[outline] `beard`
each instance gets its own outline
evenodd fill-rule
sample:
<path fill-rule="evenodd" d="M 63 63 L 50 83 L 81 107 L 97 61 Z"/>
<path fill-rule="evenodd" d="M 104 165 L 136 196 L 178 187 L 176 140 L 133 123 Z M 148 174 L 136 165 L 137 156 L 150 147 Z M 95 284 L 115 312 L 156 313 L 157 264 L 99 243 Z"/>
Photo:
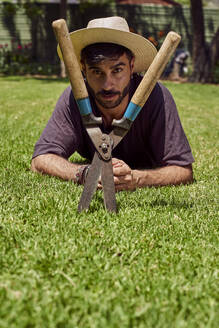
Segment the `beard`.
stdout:
<path fill-rule="evenodd" d="M 112 89 L 113 90 L 102 90 L 96 93 L 95 92 L 88 84 L 88 88 L 91 94 L 94 98 L 98 104 L 107 109 L 111 109 L 116 107 L 119 105 L 129 92 L 130 88 L 130 80 L 126 87 L 121 91 L 123 92 L 116 91 Z M 118 95 L 118 98 L 115 100 L 105 100 L 100 96 L 109 96 L 112 95 Z"/>

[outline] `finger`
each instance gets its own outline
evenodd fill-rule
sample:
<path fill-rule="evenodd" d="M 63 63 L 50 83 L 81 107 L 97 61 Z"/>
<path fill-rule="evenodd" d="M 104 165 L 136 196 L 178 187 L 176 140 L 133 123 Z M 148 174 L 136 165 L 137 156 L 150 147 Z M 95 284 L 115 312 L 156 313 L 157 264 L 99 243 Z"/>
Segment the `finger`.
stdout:
<path fill-rule="evenodd" d="M 131 184 L 117 184 L 119 185 L 115 185 L 115 188 L 116 192 L 123 191 L 134 191 L 136 188 Z"/>
<path fill-rule="evenodd" d="M 113 167 L 117 168 L 115 167 L 121 167 L 125 164 L 123 162 L 119 161 L 113 163 Z"/>
<path fill-rule="evenodd" d="M 126 184 L 117 184 L 119 185 L 115 185 L 115 190 L 116 192 L 123 191 L 127 190 L 127 188 Z"/>
<path fill-rule="evenodd" d="M 125 162 L 121 160 L 116 158 L 112 158 L 112 163 L 113 167 L 121 167 L 122 166 L 127 164 Z"/>
<path fill-rule="evenodd" d="M 114 176 L 114 181 L 115 185 L 124 184 L 128 184 L 132 183 L 132 175 L 130 174 L 122 176 Z"/>
<path fill-rule="evenodd" d="M 113 174 L 116 176 L 123 176 L 131 174 L 131 170 L 125 163 L 124 165 L 113 167 Z"/>
<path fill-rule="evenodd" d="M 116 158 L 112 158 L 112 164 L 114 165 L 119 162 L 120 162 L 122 161 Z"/>

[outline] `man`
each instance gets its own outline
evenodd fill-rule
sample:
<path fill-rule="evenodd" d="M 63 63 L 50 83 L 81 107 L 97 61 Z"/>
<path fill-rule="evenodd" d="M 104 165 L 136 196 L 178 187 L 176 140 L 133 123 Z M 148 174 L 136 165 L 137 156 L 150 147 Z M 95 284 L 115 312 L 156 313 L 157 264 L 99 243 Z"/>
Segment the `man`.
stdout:
<path fill-rule="evenodd" d="M 161 84 L 157 83 L 146 103 L 132 125 L 129 131 L 118 145 L 113 149 L 112 156 L 115 190 L 133 190 L 138 187 L 186 184 L 192 182 L 193 178 L 192 167 L 193 158 L 190 147 L 181 125 L 173 98 L 167 89 Z M 130 32 L 127 22 L 122 17 L 107 17 L 93 20 L 89 22 L 87 28 L 72 32 L 70 35 L 86 81 L 94 116 L 102 116 L 103 122 L 101 126 L 102 132 L 109 133 L 112 128 L 111 124 L 114 119 L 121 119 L 131 98 L 142 78 L 138 73 L 147 70 L 156 54 L 156 50 L 150 42 L 141 36 Z M 82 120 L 70 87 L 63 92 L 57 103 L 56 107 L 47 125 L 35 146 L 31 167 L 33 171 L 59 177 L 68 180 L 72 180 L 77 183 L 84 183 L 89 166 L 73 163 L 68 160 L 73 153 L 77 151 L 80 155 L 91 162 L 95 149 L 83 125 Z M 59 56 L 61 57 L 60 49 L 58 49 Z M 101 188 L 101 180 L 98 187 Z"/>

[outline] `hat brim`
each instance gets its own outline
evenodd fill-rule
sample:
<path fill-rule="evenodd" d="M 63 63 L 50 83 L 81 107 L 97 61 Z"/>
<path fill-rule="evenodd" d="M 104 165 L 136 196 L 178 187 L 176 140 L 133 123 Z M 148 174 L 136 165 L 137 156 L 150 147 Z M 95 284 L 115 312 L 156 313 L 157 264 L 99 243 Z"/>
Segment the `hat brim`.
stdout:
<path fill-rule="evenodd" d="M 134 72 L 142 72 L 147 70 L 156 55 L 157 51 L 153 44 L 149 41 L 143 37 L 137 34 L 130 32 L 120 31 L 115 29 L 107 28 L 85 28 L 70 33 L 70 37 L 73 44 L 74 50 L 80 64 L 81 54 L 81 50 L 87 46 L 91 44 L 98 43 L 113 43 L 121 45 L 131 50 L 135 57 Z M 62 53 L 58 44 L 57 51 L 59 56 L 62 60 Z"/>

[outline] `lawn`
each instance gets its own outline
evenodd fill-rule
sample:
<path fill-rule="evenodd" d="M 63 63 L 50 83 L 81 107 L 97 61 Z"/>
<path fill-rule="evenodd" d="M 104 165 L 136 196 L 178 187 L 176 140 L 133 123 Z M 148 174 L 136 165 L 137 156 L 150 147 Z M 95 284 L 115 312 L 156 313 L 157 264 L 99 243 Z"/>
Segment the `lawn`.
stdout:
<path fill-rule="evenodd" d="M 219 327 L 219 298 L 218 181 L 218 160 L 219 138 L 218 130 L 219 88 L 215 85 L 181 84 L 165 82 L 175 98 L 183 125 L 195 157 L 194 172 L 196 181 L 192 185 L 184 186 L 140 189 L 133 192 L 121 192 L 116 195 L 119 210 L 117 214 L 109 214 L 104 210 L 102 192 L 98 191 L 87 213 L 77 213 L 77 206 L 83 187 L 51 177 L 33 174 L 29 168 L 34 145 L 52 112 L 54 106 L 59 95 L 69 83 L 63 80 L 17 77 L 0 77 L 0 142 L 1 146 L 0 175 L 0 328 L 38 327 L 81 328 L 130 327 L 155 328 L 208 328 Z M 71 160 L 80 160 L 79 155 L 74 155 Z"/>

